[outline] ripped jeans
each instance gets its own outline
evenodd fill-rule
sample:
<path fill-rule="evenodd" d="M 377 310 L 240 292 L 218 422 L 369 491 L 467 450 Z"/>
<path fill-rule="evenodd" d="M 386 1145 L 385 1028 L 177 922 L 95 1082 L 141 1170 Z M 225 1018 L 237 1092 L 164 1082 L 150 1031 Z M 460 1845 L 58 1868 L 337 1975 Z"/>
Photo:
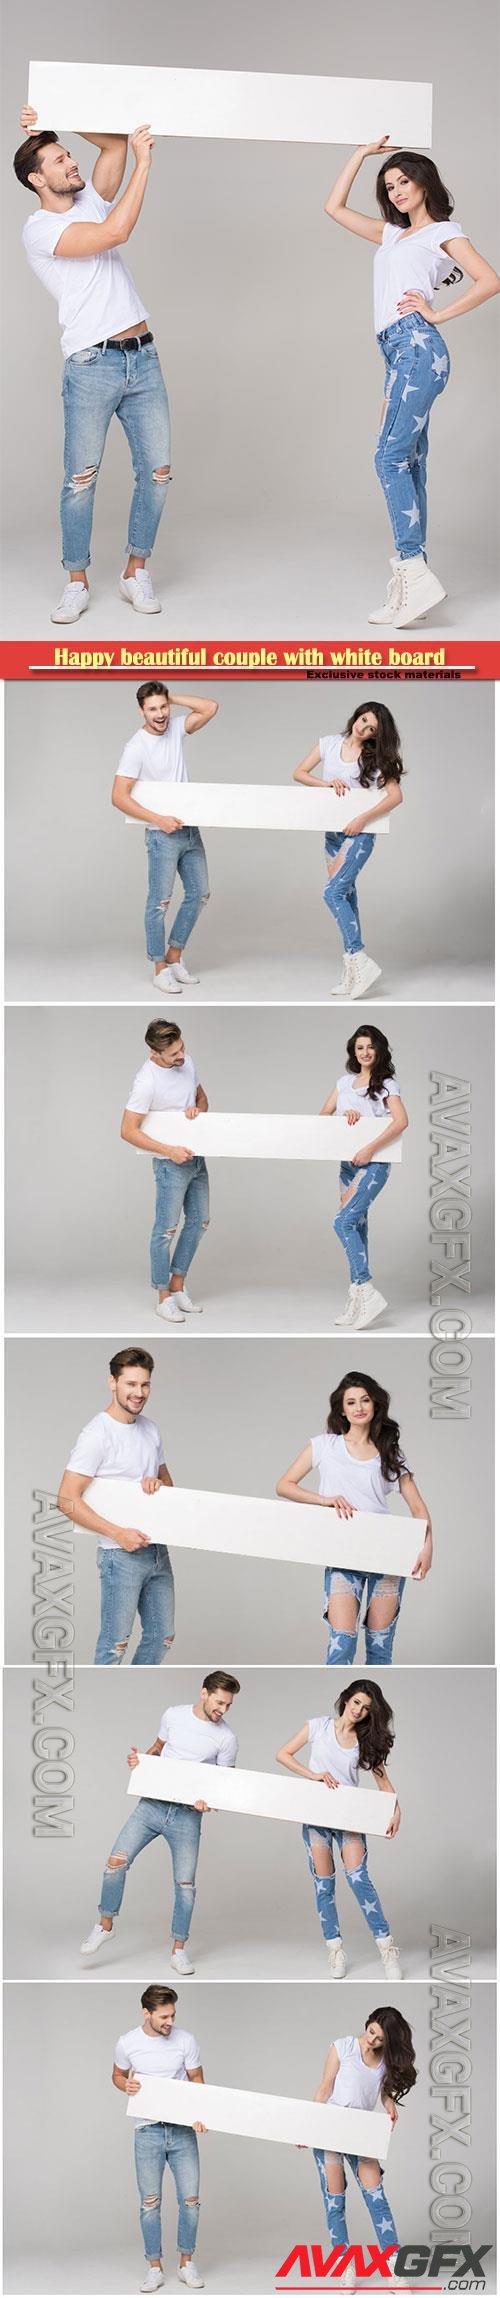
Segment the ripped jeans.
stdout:
<path fill-rule="evenodd" d="M 195 2247 L 198 2229 L 199 2155 L 196 2133 L 188 2126 L 149 2122 L 137 2122 L 134 2134 L 135 2164 L 140 2200 L 140 2220 L 147 2263 L 162 2256 L 161 2213 L 162 2184 L 166 2165 L 170 2167 L 174 2179 L 179 2209 L 177 2235 L 178 2250 L 192 2257 Z"/>
<path fill-rule="evenodd" d="M 427 525 L 427 466 L 430 412 L 433 401 L 445 388 L 450 372 L 450 360 L 447 345 L 436 326 L 414 313 L 403 316 L 377 338 L 385 363 L 385 411 L 375 455 L 375 468 L 385 496 L 397 554 L 403 560 L 426 553 Z"/>
<path fill-rule="evenodd" d="M 340 1165 L 339 1181 L 342 1188 L 349 1188 L 354 1180 L 357 1184 L 354 1195 L 349 1202 L 341 1207 L 333 1223 L 334 1231 L 342 1245 L 348 1261 L 351 1282 L 357 1286 L 371 1281 L 368 1258 L 368 1208 L 388 1181 L 391 1169 L 390 1164 L 381 1161 L 368 1163 L 365 1167 L 358 1167 L 348 1161 L 343 1160 Z"/>
<path fill-rule="evenodd" d="M 123 1898 L 127 1872 L 144 1847 L 161 1835 L 171 1851 L 174 1882 L 174 1901 L 172 1921 L 172 1937 L 185 1943 L 189 1933 L 195 1899 L 195 1883 L 202 1815 L 191 1806 L 165 1802 L 161 1799 L 140 1797 L 131 1815 L 122 1828 L 108 1858 L 120 1858 L 120 1866 L 112 1868 L 107 1864 L 104 1873 L 98 1915 L 114 1917 L 119 1913 Z"/>
<path fill-rule="evenodd" d="M 340 1590 L 346 1586 L 353 1590 L 358 1606 L 357 1620 L 353 1630 L 340 1630 L 329 1623 L 329 1638 L 326 1659 L 326 1665 L 348 1665 L 355 1659 L 363 1590 L 366 1586 L 366 1609 L 364 1617 L 366 1664 L 391 1665 L 394 1641 L 404 1588 L 404 1577 L 392 1579 L 385 1574 L 370 1574 L 353 1571 L 336 1566 L 325 1568 L 323 1615 L 327 1619 L 330 1599 L 336 1584 Z M 387 1590 L 396 1592 L 396 1606 L 393 1620 L 386 1627 L 375 1630 L 366 1623 L 372 1598 Z"/>
<path fill-rule="evenodd" d="M 96 485 L 110 423 L 115 413 L 128 440 L 135 478 L 128 530 L 127 551 L 148 559 L 165 505 L 170 479 L 170 425 L 168 399 L 155 344 L 146 344 L 143 350 L 124 349 L 109 340 L 102 349 L 95 345 L 70 355 L 65 361 L 62 385 L 64 416 L 64 479 L 61 497 L 62 561 L 69 573 L 88 567 Z"/>
<path fill-rule="evenodd" d="M 399 2248 L 397 2230 L 385 2195 L 382 2172 L 375 2187 L 371 2188 L 363 2184 L 360 2174 L 360 2158 L 353 2155 L 336 2156 L 322 2150 L 313 2149 L 314 2157 L 318 2170 L 323 2198 L 329 2236 L 333 2246 L 349 2247 L 345 2205 L 345 2183 L 343 2192 L 336 2194 L 329 2193 L 327 2181 L 327 2165 L 332 2162 L 338 2162 L 346 2165 L 351 2169 L 366 2203 L 381 2250 L 392 2244 Z"/>
<path fill-rule="evenodd" d="M 183 898 L 169 936 L 169 945 L 183 950 L 195 926 L 201 910 L 209 895 L 208 871 L 204 846 L 198 828 L 188 825 L 169 833 L 162 832 L 149 825 L 146 831 L 146 845 L 148 857 L 148 895 L 145 912 L 146 947 L 148 958 L 156 962 L 164 958 L 166 945 L 166 912 L 178 872 L 183 888 Z M 172 811 L 175 816 L 175 788 L 172 800 Z"/>
<path fill-rule="evenodd" d="M 336 1843 L 341 1852 L 354 1838 L 344 1830 L 333 1830 L 323 1827 L 305 1825 L 302 1829 L 302 1837 L 306 1846 L 309 1866 L 314 1885 L 317 1910 L 325 1942 L 329 1943 L 341 1937 L 336 1901 L 336 1880 L 332 1846 Z M 345 1877 L 375 1938 L 390 1937 L 390 1929 L 375 1888 L 368 1874 L 366 1839 L 360 1835 L 364 1855 L 358 1866 L 350 1871 L 344 1863 Z M 317 1874 L 314 1863 L 313 1844 L 317 1839 L 326 1842 L 332 1854 L 332 1874 L 327 1876 Z"/>
<path fill-rule="evenodd" d="M 148 1543 L 147 1547 L 128 1552 L 115 1543 L 108 1549 L 100 1545 L 97 1558 L 101 1591 L 101 1623 L 93 1664 L 104 1666 L 120 1665 L 138 1612 L 142 1630 L 141 1640 L 133 1656 L 132 1665 L 157 1665 L 166 1659 L 174 1634 L 175 1608 L 174 1581 L 168 1549 L 161 1543 Z"/>
<path fill-rule="evenodd" d="M 168 1289 L 171 1274 L 186 1276 L 201 1239 L 202 1232 L 209 1225 L 209 1183 L 205 1159 L 196 1155 L 180 1166 L 166 1157 L 153 1157 L 156 1191 L 156 1208 L 150 1250 L 152 1286 L 157 1290 Z M 171 1260 L 170 1243 L 180 1220 L 183 1213 L 183 1225 Z"/>
<path fill-rule="evenodd" d="M 345 833 L 327 833 L 325 841 L 325 851 L 328 858 L 333 859 L 345 848 L 344 860 L 333 876 L 328 878 L 323 897 L 339 928 L 345 950 L 349 955 L 360 951 L 364 948 L 356 890 L 356 879 L 369 859 L 376 839 L 373 834 L 360 833 L 346 839 Z"/>

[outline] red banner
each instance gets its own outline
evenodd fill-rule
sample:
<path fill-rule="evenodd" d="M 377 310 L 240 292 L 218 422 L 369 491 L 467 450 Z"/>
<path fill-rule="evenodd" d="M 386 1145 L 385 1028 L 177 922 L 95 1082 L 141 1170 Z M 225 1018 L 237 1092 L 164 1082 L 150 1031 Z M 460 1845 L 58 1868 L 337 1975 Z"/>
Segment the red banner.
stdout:
<path fill-rule="evenodd" d="M 46 677 L 113 676 L 134 679 L 149 672 L 172 676 L 193 676 L 320 679 L 325 681 L 423 678 L 431 680 L 500 679 L 500 641 L 428 641 L 422 636 L 409 642 L 396 636 L 378 641 L 241 640 L 171 641 L 138 643 L 76 641 L 71 635 L 57 639 L 0 643 L 0 677 L 4 679 L 40 679 Z"/>

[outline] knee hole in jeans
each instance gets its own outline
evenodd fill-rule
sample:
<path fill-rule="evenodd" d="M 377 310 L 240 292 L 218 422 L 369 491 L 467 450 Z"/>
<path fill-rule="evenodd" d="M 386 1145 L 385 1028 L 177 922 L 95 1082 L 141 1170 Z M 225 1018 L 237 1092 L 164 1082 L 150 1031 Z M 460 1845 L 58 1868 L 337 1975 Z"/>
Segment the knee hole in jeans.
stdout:
<path fill-rule="evenodd" d="M 194 2197 L 186 2197 L 185 2199 L 186 2207 L 199 2207 L 199 2197 L 198 2196 Z"/>
<path fill-rule="evenodd" d="M 202 903 L 204 907 L 210 898 L 210 890 L 202 898 Z"/>
<path fill-rule="evenodd" d="M 127 1865 L 127 1858 L 125 1854 L 118 1855 L 110 1855 L 107 1864 L 107 1872 L 109 1872 Z"/>
<path fill-rule="evenodd" d="M 153 2195 L 146 2198 L 144 2198 L 143 2209 L 153 2209 L 159 2204 L 159 2195 Z"/>
<path fill-rule="evenodd" d="M 126 1651 L 127 1647 L 127 1641 L 120 1643 L 117 1642 L 113 1648 L 115 1654 L 121 1656 Z"/>
<path fill-rule="evenodd" d="M 209 1228 L 210 1222 L 208 1218 L 207 1220 L 203 1222 L 202 1226 L 204 1231 L 205 1230 Z"/>
<path fill-rule="evenodd" d="M 77 474 L 73 474 L 69 483 L 72 489 L 79 491 L 91 486 L 97 478 L 97 474 L 98 466 L 89 466 L 83 473 Z"/>
<path fill-rule="evenodd" d="M 153 479 L 160 484 L 166 484 L 171 476 L 171 466 L 153 469 Z"/>

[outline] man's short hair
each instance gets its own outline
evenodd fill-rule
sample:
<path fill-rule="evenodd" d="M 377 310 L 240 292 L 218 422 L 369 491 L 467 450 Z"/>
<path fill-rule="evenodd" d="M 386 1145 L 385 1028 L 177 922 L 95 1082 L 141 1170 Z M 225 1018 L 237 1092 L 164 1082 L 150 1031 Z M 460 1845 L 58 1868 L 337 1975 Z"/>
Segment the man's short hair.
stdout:
<path fill-rule="evenodd" d="M 168 688 L 163 682 L 151 680 L 142 684 L 136 692 L 136 698 L 141 708 L 146 700 L 153 695 L 164 696 L 170 702 L 170 697 Z"/>
<path fill-rule="evenodd" d="M 203 1680 L 203 1686 L 210 1694 L 220 1690 L 230 1693 L 234 1696 L 238 1694 L 241 1688 L 238 1679 L 222 1670 L 214 1670 Z"/>
<path fill-rule="evenodd" d="M 154 1359 L 147 1351 L 139 1347 L 129 1346 L 117 1352 L 110 1361 L 109 1368 L 111 1374 L 114 1379 L 118 1379 L 119 1375 L 124 1369 L 138 1366 L 151 1374 L 154 1368 Z"/>
<path fill-rule="evenodd" d="M 58 144 L 60 139 L 54 130 L 45 130 L 34 133 L 27 137 L 15 153 L 13 163 L 15 173 L 18 181 L 28 189 L 34 188 L 29 180 L 32 174 L 37 171 L 37 165 L 43 148 L 51 144 Z"/>
<path fill-rule="evenodd" d="M 179 1026 L 160 1017 L 158 1020 L 154 1020 L 149 1024 L 145 1034 L 146 1045 L 152 1050 L 159 1052 L 163 1052 L 177 1040 L 181 1040 L 181 1031 Z"/>
<path fill-rule="evenodd" d="M 172 1987 L 164 1987 L 157 1985 L 148 1985 L 141 1997 L 141 2006 L 150 2012 L 157 2008 L 162 2004 L 172 2003 L 176 2004 L 178 2000 L 178 1995 Z"/>

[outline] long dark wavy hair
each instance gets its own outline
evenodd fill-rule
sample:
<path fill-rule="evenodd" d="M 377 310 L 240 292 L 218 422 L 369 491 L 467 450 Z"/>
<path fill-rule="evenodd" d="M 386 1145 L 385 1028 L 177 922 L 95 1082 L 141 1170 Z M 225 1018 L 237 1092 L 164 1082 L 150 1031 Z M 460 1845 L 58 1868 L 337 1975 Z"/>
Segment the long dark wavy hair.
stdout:
<path fill-rule="evenodd" d="M 376 199 L 385 221 L 396 225 L 403 230 L 410 227 L 410 215 L 398 211 L 391 203 L 385 180 L 387 169 L 398 166 L 410 180 L 416 183 L 423 192 L 426 207 L 430 220 L 439 221 L 451 219 L 454 205 L 453 198 L 444 183 L 435 164 L 428 156 L 409 151 L 402 150 L 387 156 L 378 174 L 376 182 Z M 462 272 L 457 265 L 443 284 L 450 285 L 464 277 Z"/>
<path fill-rule="evenodd" d="M 359 1762 L 361 1770 L 376 1771 L 384 1764 L 394 1743 L 393 1713 L 376 1682 L 365 1679 L 358 1679 L 347 1686 L 341 1693 L 335 1704 L 335 1713 L 342 1717 L 349 1699 L 358 1692 L 370 1697 L 370 1709 L 364 1717 L 353 1723 L 359 1747 Z"/>
<path fill-rule="evenodd" d="M 385 2065 L 384 2092 L 396 2102 L 400 2101 L 411 2091 L 417 2080 L 417 2070 L 415 2064 L 415 2054 L 410 2026 L 399 2010 L 386 2004 L 373 2010 L 365 2023 L 365 2030 L 372 2022 L 381 2027 L 384 2037 L 384 2059 Z"/>
<path fill-rule="evenodd" d="M 367 788 L 375 780 L 380 788 L 392 780 L 400 781 L 404 772 L 399 733 L 391 712 L 378 701 L 370 702 L 356 709 L 351 715 L 344 730 L 345 737 L 350 736 L 364 710 L 369 710 L 377 719 L 376 733 L 367 735 L 364 739 L 360 754 L 360 785 Z"/>
<path fill-rule="evenodd" d="M 343 1400 L 348 1387 L 364 1388 L 375 1406 L 370 1427 L 370 1438 L 379 1452 L 383 1476 L 386 1480 L 399 1478 L 405 1466 L 400 1446 L 400 1428 L 396 1420 L 389 1416 L 390 1395 L 379 1383 L 371 1373 L 365 1374 L 355 1371 L 344 1376 L 330 1397 L 327 1424 L 328 1433 L 343 1434 L 348 1430 L 349 1424 L 344 1408 Z"/>
<path fill-rule="evenodd" d="M 347 1042 L 346 1055 L 346 1070 L 357 1075 L 361 1074 L 361 1064 L 356 1055 L 355 1049 L 357 1040 L 362 1036 L 368 1036 L 375 1049 L 375 1060 L 372 1067 L 367 1088 L 367 1098 L 374 1097 L 381 1091 L 385 1079 L 394 1077 L 395 1072 L 388 1041 L 384 1033 L 376 1026 L 371 1025 L 364 1028 L 359 1027 Z"/>

